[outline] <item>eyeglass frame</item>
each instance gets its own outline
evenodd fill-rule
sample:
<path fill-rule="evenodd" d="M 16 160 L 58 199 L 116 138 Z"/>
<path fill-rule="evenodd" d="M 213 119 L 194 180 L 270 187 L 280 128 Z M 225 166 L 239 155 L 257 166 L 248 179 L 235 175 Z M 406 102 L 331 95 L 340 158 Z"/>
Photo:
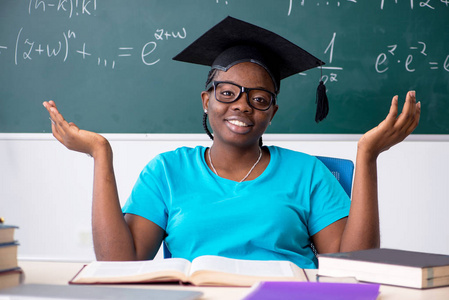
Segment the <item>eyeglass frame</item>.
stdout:
<path fill-rule="evenodd" d="M 249 106 L 257 110 L 261 111 L 265 111 L 269 110 L 272 106 L 276 104 L 276 93 L 270 91 L 266 89 L 260 88 L 248 88 L 229 81 L 211 81 L 213 82 L 209 83 L 205 90 L 209 91 L 213 86 L 214 90 L 214 96 L 217 101 L 221 103 L 226 103 L 228 104 L 236 102 L 241 96 L 244 91 L 247 95 L 247 102 Z M 233 85 L 239 88 L 239 93 L 235 100 L 229 102 L 221 101 L 217 98 L 216 93 L 216 86 L 221 83 L 224 83 Z M 249 98 L 249 92 L 253 90 L 258 90 L 262 91 L 267 92 L 271 95 L 271 100 L 269 105 L 266 109 L 262 109 L 254 107 L 251 103 Z"/>

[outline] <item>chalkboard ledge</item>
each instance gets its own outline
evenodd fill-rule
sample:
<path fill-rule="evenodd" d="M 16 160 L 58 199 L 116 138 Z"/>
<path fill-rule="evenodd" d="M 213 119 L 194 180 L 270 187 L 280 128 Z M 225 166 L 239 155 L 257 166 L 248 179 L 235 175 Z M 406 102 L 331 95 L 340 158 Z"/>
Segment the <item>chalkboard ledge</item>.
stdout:
<path fill-rule="evenodd" d="M 203 143 L 211 140 L 209 138 L 206 134 L 124 134 L 109 134 L 103 134 L 109 141 L 190 141 L 188 142 L 197 141 Z M 263 137 L 264 141 L 272 143 L 282 141 L 358 141 L 362 135 L 360 134 L 265 134 Z M 17 140 L 37 140 L 42 141 L 55 139 L 51 133 L 0 133 L 0 141 Z M 426 135 L 422 134 L 411 134 L 405 141 L 413 142 L 416 141 L 441 142 L 449 142 L 449 135 L 441 134 L 430 134 Z"/>

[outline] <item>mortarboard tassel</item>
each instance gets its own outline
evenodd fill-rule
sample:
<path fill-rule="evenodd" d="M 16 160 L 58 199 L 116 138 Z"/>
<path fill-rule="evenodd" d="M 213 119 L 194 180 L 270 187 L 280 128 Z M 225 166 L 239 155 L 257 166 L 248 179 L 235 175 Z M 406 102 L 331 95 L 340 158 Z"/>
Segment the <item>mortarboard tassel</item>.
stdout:
<path fill-rule="evenodd" d="M 323 120 L 327 115 L 329 111 L 329 106 L 328 99 L 326 93 L 326 88 L 322 80 L 321 80 L 317 89 L 316 102 L 317 106 L 315 119 L 316 123 L 317 123 Z"/>

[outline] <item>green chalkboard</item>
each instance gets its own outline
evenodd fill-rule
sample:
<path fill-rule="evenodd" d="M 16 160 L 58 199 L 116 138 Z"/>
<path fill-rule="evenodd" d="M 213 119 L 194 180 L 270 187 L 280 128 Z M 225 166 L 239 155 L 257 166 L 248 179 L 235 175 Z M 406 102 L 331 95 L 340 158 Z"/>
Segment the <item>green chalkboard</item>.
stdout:
<path fill-rule="evenodd" d="M 415 134 L 449 134 L 449 0 L 406 1 L 384 0 L 278 0 L 126 0 L 0 0 L 0 133 L 35 133 L 50 132 L 50 122 L 41 102 L 54 99 L 66 118 L 82 128 L 104 133 L 203 133 L 200 96 L 209 68 L 172 61 L 172 57 L 211 27 L 229 15 L 266 28 L 278 33 L 327 62 L 322 71 L 327 86 L 330 103 L 330 115 L 320 124 L 314 123 L 315 93 L 321 74 L 318 68 L 283 80 L 278 101 L 280 108 L 269 129 L 268 133 L 318 133 L 343 134 L 362 133 L 379 123 L 387 114 L 392 96 L 398 94 L 403 101 L 407 90 L 415 89 L 423 108 L 421 123 Z"/>

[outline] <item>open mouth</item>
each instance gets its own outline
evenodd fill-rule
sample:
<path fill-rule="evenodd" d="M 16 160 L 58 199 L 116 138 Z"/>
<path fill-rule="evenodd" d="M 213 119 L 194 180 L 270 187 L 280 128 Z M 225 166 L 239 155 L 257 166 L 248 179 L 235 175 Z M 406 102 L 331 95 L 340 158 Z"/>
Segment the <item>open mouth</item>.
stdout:
<path fill-rule="evenodd" d="M 241 121 L 235 120 L 226 120 L 230 123 L 236 126 L 243 127 L 248 127 L 251 126 Z"/>

